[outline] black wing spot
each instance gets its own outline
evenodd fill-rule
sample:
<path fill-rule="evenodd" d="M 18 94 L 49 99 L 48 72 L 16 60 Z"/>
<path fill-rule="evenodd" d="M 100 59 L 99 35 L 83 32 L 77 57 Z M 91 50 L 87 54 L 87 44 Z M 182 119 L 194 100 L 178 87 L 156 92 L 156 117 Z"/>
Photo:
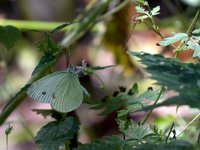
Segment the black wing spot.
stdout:
<path fill-rule="evenodd" d="M 42 95 L 45 95 L 46 93 L 46 91 L 44 91 L 43 90 Z"/>
<path fill-rule="evenodd" d="M 148 91 L 153 91 L 153 87 L 148 87 Z"/>

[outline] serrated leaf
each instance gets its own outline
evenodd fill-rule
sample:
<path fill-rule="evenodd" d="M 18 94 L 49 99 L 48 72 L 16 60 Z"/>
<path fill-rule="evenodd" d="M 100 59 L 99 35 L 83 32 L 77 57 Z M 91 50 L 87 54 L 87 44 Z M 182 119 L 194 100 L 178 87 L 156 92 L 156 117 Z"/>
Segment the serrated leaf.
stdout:
<path fill-rule="evenodd" d="M 154 16 L 160 14 L 159 10 L 160 12 L 160 6 L 158 6 L 154 7 L 151 11 L 151 14 Z"/>
<path fill-rule="evenodd" d="M 196 42 L 189 41 L 187 42 L 188 46 L 188 49 L 190 49 L 194 50 L 193 57 L 193 58 L 197 58 L 196 57 L 200 59 L 200 45 Z"/>
<path fill-rule="evenodd" d="M 148 14 L 148 10 L 147 12 L 143 7 L 139 6 L 136 6 L 135 8 L 136 12 L 143 14 L 147 14 L 146 15 Z"/>
<path fill-rule="evenodd" d="M 55 56 L 47 55 L 43 55 L 45 56 L 41 56 L 43 57 L 41 58 L 39 63 L 38 64 L 35 68 L 33 72 L 32 71 L 32 76 L 36 74 L 42 70 L 43 70 L 49 67 L 54 63 L 55 63 L 56 59 L 55 60 Z"/>
<path fill-rule="evenodd" d="M 0 26 L 0 43 L 1 43 L 8 49 L 12 48 L 21 37 L 21 33 L 19 29 L 13 26 L 9 25 L 7 26 Z"/>
<path fill-rule="evenodd" d="M 149 16 L 145 15 L 141 16 L 138 16 L 137 19 L 138 20 L 144 21 L 142 20 L 149 18 Z"/>
<path fill-rule="evenodd" d="M 192 33 L 192 37 L 198 39 L 200 39 L 200 27 L 199 29 L 195 29 Z"/>
<path fill-rule="evenodd" d="M 171 98 L 155 106 L 156 107 L 166 105 L 178 104 L 179 105 L 188 105 L 195 108 L 200 108 L 199 98 L 200 96 L 200 64 L 184 63 L 183 63 L 176 59 L 172 58 L 164 58 L 163 56 L 157 55 L 151 55 L 146 53 L 128 52 L 130 54 L 138 57 L 141 58 L 141 62 L 148 66 L 144 69 L 151 74 L 151 78 L 156 80 L 158 85 L 165 86 L 167 86 L 169 90 L 174 90 L 178 92 L 179 92 L 179 96 Z"/>
<path fill-rule="evenodd" d="M 51 122 L 46 125 L 42 127 L 35 138 L 36 145 L 37 144 L 38 144 L 41 150 L 57 150 L 60 146 L 64 145 L 67 140 L 71 139 L 78 133 L 79 127 L 79 123 L 76 118 L 70 117 L 69 117 L 64 120 L 59 121 L 55 121 Z"/>
<path fill-rule="evenodd" d="M 158 43 L 159 45 L 163 46 L 167 46 L 171 44 L 175 43 L 179 41 L 187 41 L 188 39 L 188 35 L 185 33 L 176 33 L 178 34 L 174 34 L 173 36 L 165 38 Z"/>
<path fill-rule="evenodd" d="M 148 90 L 138 96 L 137 99 L 139 101 L 146 100 L 155 101 L 160 93 L 161 88 L 159 88 L 155 90 Z M 162 94 L 161 97 L 162 99 L 164 96 L 164 94 Z"/>
<path fill-rule="evenodd" d="M 93 142 L 90 144 L 85 144 L 81 145 L 77 148 L 74 150 L 122 150 L 124 146 L 126 143 L 125 141 L 120 139 L 119 137 L 115 136 L 109 136 L 111 137 L 106 137 L 100 140 L 97 140 Z"/>
<path fill-rule="evenodd" d="M 124 133 L 126 139 L 139 140 L 139 141 L 146 137 L 146 136 L 151 134 L 153 133 L 149 126 L 148 125 L 144 126 L 135 124 L 133 121 L 133 120 L 128 121 L 128 122 L 121 119 L 120 118 L 117 122 L 119 126 L 119 130 L 123 133 Z"/>

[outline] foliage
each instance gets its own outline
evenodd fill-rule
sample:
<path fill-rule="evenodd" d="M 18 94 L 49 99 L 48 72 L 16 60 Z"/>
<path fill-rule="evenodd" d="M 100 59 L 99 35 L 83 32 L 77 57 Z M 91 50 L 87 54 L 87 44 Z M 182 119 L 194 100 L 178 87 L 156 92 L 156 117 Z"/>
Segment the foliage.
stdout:
<path fill-rule="evenodd" d="M 109 137 L 105 137 L 105 138 L 101 140 L 97 140 L 91 143 L 92 144 L 87 144 L 81 145 L 75 150 L 103 150 L 101 149 L 108 150 L 118 150 L 122 149 L 125 144 L 126 144 L 125 141 L 121 140 L 119 137 L 115 136 L 111 136 Z"/>
<path fill-rule="evenodd" d="M 68 140 L 73 138 L 77 133 L 79 128 L 79 125 L 78 120 L 72 117 L 68 117 L 64 119 L 66 120 L 54 121 L 49 123 L 41 128 L 39 132 L 37 134 L 35 138 L 36 144 L 38 144 L 41 149 L 42 150 L 55 150 L 59 148 L 61 146 Z"/>
<path fill-rule="evenodd" d="M 173 36 L 165 38 L 159 42 L 158 41 L 158 45 L 165 46 L 166 46 L 170 45 L 179 41 L 181 42 L 181 46 L 178 46 L 180 47 L 176 49 L 176 51 L 179 50 L 179 51 L 183 50 L 187 50 L 192 49 L 194 51 L 193 56 L 193 58 L 200 58 L 200 53 L 199 36 L 200 32 L 199 34 L 199 29 L 195 29 L 194 32 L 193 30 L 191 36 L 190 36 L 186 33 L 178 33 L 173 35 Z"/>
<path fill-rule="evenodd" d="M 164 58 L 163 56 L 157 55 L 152 55 L 145 53 L 129 52 L 129 54 L 134 55 L 140 58 L 142 63 L 148 66 L 144 69 L 151 74 L 151 78 L 156 80 L 158 85 L 165 86 L 169 88 L 170 90 L 174 90 L 178 92 L 179 96 L 174 97 L 158 105 L 168 105 L 172 104 L 183 105 L 188 105 L 195 108 L 200 108 L 200 106 L 198 102 L 200 94 L 200 87 L 199 83 L 200 75 L 199 68 L 200 70 L 200 64 L 184 63 L 180 62 L 178 59 L 168 58 Z"/>

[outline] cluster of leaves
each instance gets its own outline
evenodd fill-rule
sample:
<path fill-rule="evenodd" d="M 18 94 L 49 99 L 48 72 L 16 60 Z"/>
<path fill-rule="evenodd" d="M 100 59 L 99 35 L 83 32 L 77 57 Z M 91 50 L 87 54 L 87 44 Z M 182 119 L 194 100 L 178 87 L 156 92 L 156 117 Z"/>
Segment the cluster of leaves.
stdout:
<path fill-rule="evenodd" d="M 152 87 L 149 87 L 144 93 L 140 94 L 138 92 L 138 84 L 136 83 L 128 90 L 127 91 L 125 87 L 119 87 L 119 91 L 115 91 L 112 96 L 108 97 L 105 97 L 100 103 L 96 104 L 91 108 L 94 109 L 103 109 L 103 111 L 99 114 L 102 115 L 107 115 L 113 112 L 118 111 L 118 116 L 120 117 L 128 115 L 128 113 L 133 112 L 137 110 L 141 109 L 145 107 L 147 101 L 151 102 L 155 101 L 159 94 L 160 90 L 160 88 L 156 89 L 158 90 L 153 90 Z"/>
<path fill-rule="evenodd" d="M 175 33 L 170 37 L 165 38 L 159 42 L 158 41 L 158 45 L 164 46 L 168 46 L 177 42 L 181 42 L 180 46 L 176 49 L 174 50 L 177 51 L 186 50 L 190 50 L 190 49 L 194 51 L 193 56 L 193 58 L 197 58 L 200 59 L 200 44 L 199 46 L 200 38 L 200 29 L 196 29 L 191 32 L 191 35 L 186 33 Z"/>
<path fill-rule="evenodd" d="M 170 105 L 174 104 L 179 105 L 187 105 L 194 108 L 200 108 L 199 102 L 200 90 L 200 74 L 199 70 L 200 68 L 200 64 L 186 63 L 184 63 L 175 58 L 166 58 L 160 55 L 152 55 L 145 53 L 129 52 L 130 55 L 136 56 L 140 58 L 142 63 L 148 67 L 145 68 L 147 72 L 151 74 L 151 78 L 156 80 L 158 85 L 164 86 L 168 87 L 169 90 L 174 90 L 178 92 L 180 96 L 176 96 L 169 99 L 158 105 L 156 106 L 166 105 Z"/>
<path fill-rule="evenodd" d="M 139 5 L 135 7 L 136 12 L 142 15 L 140 16 L 139 17 L 138 15 L 137 20 L 144 21 L 146 19 L 150 18 L 151 20 L 152 17 L 157 15 L 161 13 L 159 13 L 160 9 L 160 6 L 155 7 L 151 10 L 146 10 L 144 6 L 149 6 L 147 2 L 145 2 L 144 1 L 143 6 L 142 6 Z"/>

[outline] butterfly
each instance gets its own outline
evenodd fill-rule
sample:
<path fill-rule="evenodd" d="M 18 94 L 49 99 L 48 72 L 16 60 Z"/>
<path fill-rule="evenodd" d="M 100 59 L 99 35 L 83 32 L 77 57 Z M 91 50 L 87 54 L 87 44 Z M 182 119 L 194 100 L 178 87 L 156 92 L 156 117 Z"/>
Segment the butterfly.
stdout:
<path fill-rule="evenodd" d="M 76 108 L 80 106 L 83 100 L 85 95 L 89 95 L 86 89 L 81 85 L 79 81 L 78 76 L 73 66 L 69 66 L 66 71 L 61 71 L 55 72 L 44 77 L 38 80 L 32 84 L 31 85 L 27 90 L 27 94 L 34 99 L 40 102 L 45 103 L 50 103 L 53 109 L 60 112 L 69 112 L 76 109 Z"/>

